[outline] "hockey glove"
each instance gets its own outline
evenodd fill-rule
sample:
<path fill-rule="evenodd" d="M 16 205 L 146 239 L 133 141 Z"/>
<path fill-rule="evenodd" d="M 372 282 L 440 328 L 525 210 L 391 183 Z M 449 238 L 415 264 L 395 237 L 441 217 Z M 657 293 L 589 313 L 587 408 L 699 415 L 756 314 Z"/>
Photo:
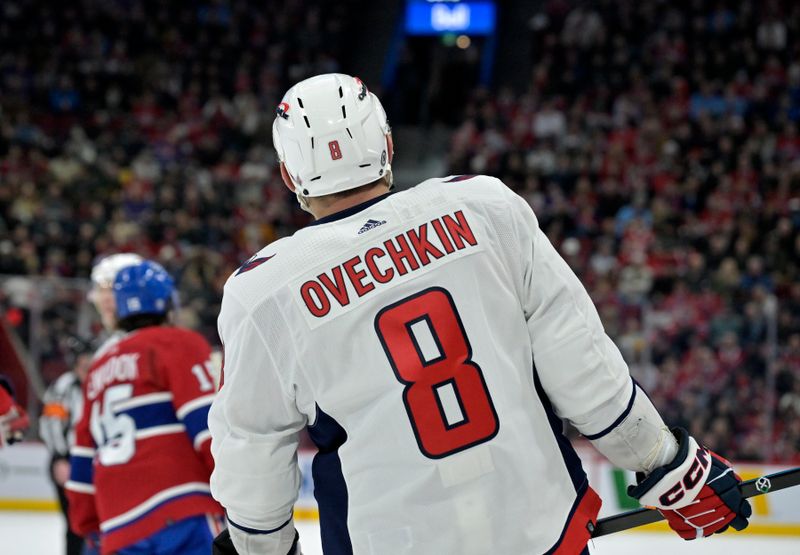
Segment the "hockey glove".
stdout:
<path fill-rule="evenodd" d="M 748 501 L 741 496 L 738 486 L 742 479 L 733 471 L 730 462 L 700 445 L 682 427 L 673 430 L 679 445 L 678 453 L 672 462 L 656 469 L 647 476 L 637 472 L 637 485 L 628 487 L 628 494 L 645 505 L 657 508 L 666 519 L 670 527 L 684 539 L 689 540 L 723 532 L 730 526 L 737 530 L 742 530 L 747 527 L 752 510 Z"/>
<path fill-rule="evenodd" d="M 212 549 L 212 555 L 238 555 L 238 554 L 232 541 L 229 530 L 225 529 L 214 539 Z"/>

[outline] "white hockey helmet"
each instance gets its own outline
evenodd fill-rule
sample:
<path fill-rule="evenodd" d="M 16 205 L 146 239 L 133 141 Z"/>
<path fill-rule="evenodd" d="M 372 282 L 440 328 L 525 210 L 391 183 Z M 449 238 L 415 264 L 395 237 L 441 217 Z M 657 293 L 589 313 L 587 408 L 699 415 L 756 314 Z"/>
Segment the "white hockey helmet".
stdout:
<path fill-rule="evenodd" d="M 385 176 L 391 186 L 391 172 L 389 147 L 387 136 L 390 130 L 384 110 L 378 98 L 367 90 L 366 86 L 358 77 L 333 73 L 320 75 L 301 81 L 288 90 L 277 109 L 277 116 L 273 125 L 273 142 L 279 158 L 294 184 L 301 206 L 305 206 L 303 197 L 317 197 L 348 190 L 373 182 Z"/>
<path fill-rule="evenodd" d="M 95 264 L 91 272 L 91 279 L 93 288 L 104 287 L 110 288 L 113 284 L 118 272 L 122 269 L 129 266 L 135 265 L 143 261 L 142 257 L 134 253 L 117 253 L 105 257 Z"/>

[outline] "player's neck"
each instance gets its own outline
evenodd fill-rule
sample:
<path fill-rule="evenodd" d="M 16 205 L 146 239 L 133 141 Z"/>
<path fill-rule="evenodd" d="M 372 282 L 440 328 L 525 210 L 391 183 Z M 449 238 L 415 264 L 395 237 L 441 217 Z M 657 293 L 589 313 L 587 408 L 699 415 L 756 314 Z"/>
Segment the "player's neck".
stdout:
<path fill-rule="evenodd" d="M 323 218 L 373 199 L 385 194 L 389 191 L 388 187 L 382 183 L 378 183 L 371 187 L 363 190 L 359 190 L 347 195 L 337 195 L 333 198 L 327 199 L 323 197 L 310 199 L 310 207 L 312 214 L 316 220 Z"/>

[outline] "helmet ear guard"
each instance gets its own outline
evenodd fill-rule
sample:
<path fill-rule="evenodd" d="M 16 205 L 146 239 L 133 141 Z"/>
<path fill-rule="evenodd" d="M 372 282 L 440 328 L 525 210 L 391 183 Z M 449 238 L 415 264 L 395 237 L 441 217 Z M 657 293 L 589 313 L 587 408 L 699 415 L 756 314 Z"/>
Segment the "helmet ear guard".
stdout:
<path fill-rule="evenodd" d="M 285 158 L 281 145 L 280 137 L 277 117 L 272 128 L 273 142 L 279 162 L 282 168 L 281 170 L 284 174 L 291 182 L 294 187 L 294 191 L 301 209 L 311 214 L 311 212 L 307 197 L 303 194 L 302 190 L 286 165 Z M 285 117 L 284 106 L 288 106 L 283 101 L 276 110 L 279 117 Z"/>
<path fill-rule="evenodd" d="M 385 177 L 390 186 L 392 182 L 388 135 L 390 130 L 382 104 L 360 79 L 342 74 L 324 74 L 303 81 L 290 88 L 276 110 L 276 116 L 273 126 L 273 141 L 277 155 L 294 187 L 300 206 L 307 210 L 308 198 L 332 194 L 356 188 Z"/>

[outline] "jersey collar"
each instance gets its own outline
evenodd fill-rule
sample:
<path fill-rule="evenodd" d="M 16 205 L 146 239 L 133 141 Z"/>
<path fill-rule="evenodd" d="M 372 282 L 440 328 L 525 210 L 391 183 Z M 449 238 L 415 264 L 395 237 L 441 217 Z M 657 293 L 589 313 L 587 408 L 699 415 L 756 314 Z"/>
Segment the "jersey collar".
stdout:
<path fill-rule="evenodd" d="M 383 200 L 392 194 L 392 192 L 388 192 L 384 194 L 348 208 L 321 218 L 310 223 L 309 226 L 319 225 L 336 221 L 346 218 L 358 213 Z"/>

